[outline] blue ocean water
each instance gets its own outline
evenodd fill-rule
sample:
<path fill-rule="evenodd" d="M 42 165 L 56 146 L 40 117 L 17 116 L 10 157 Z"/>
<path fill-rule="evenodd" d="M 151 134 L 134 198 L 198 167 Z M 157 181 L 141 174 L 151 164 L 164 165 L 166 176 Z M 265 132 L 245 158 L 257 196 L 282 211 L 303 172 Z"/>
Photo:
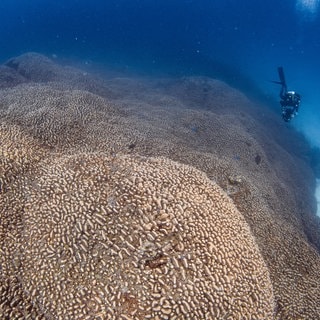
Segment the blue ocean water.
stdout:
<path fill-rule="evenodd" d="M 276 66 L 280 65 L 284 66 L 289 87 L 301 93 L 303 97 L 301 112 L 293 124 L 302 129 L 315 145 L 320 146 L 318 103 L 320 96 L 317 85 L 320 63 L 319 59 L 320 47 L 319 32 L 320 34 L 319 0 L 249 1 L 226 0 L 222 1 L 214 0 L 94 0 L 90 1 L 82 0 L 2 0 L 0 4 L 0 43 L 1 47 L 0 60 L 4 61 L 13 56 L 29 51 L 36 51 L 50 56 L 78 60 L 88 64 L 94 63 L 111 64 L 123 69 L 179 74 L 193 73 L 217 76 L 246 91 L 258 89 L 264 94 L 277 97 L 279 88 L 267 80 L 277 80 Z"/>
<path fill-rule="evenodd" d="M 205 74 L 219 77 L 233 85 L 248 91 L 258 89 L 265 94 L 277 98 L 279 87 L 267 81 L 277 79 L 276 67 L 280 64 L 284 67 L 289 88 L 298 91 L 303 97 L 300 115 L 295 119 L 293 124 L 304 132 L 314 145 L 320 146 L 320 137 L 318 104 L 320 100 L 320 94 L 318 89 L 320 66 L 320 33 L 319 0 L 249 1 L 226 0 L 222 1 L 212 0 L 153 0 L 67 0 L 2 0 L 0 4 L 0 31 L 1 61 L 28 51 L 36 51 L 50 56 L 77 60 L 87 64 L 112 64 L 123 70 L 138 70 L 151 73 L 160 72 L 172 74 Z"/>
<path fill-rule="evenodd" d="M 262 1 L 242 0 L 94 0 L 0 0 L 0 60 L 4 62 L 11 57 L 33 50 L 60 59 L 69 59 L 85 65 L 109 65 L 124 71 L 135 71 L 153 74 L 202 74 L 220 78 L 252 95 L 270 97 L 275 107 L 280 109 L 278 102 L 279 86 L 269 81 L 278 79 L 277 66 L 284 66 L 289 89 L 298 91 L 302 96 L 302 102 L 299 114 L 290 124 L 302 131 L 314 146 L 320 147 L 320 114 L 319 109 L 320 95 L 319 84 L 320 62 L 320 0 L 274 0 Z"/>

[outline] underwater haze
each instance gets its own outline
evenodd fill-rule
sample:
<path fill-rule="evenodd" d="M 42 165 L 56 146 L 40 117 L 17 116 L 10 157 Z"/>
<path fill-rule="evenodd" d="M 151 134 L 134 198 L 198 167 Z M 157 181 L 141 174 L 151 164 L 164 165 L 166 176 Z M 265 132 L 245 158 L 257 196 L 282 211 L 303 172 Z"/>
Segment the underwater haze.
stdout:
<path fill-rule="evenodd" d="M 0 319 L 140 320 L 145 319 L 271 319 L 320 319 L 320 115 L 319 109 L 320 33 L 320 0 L 0 0 Z M 295 93 L 286 91 L 295 91 L 302 96 L 298 114 L 282 113 L 281 103 L 293 107 L 285 98 Z"/>
<path fill-rule="evenodd" d="M 130 72 L 159 73 L 175 75 L 184 74 L 199 74 L 218 77 L 232 85 L 241 89 L 254 96 L 265 96 L 278 99 L 279 87 L 269 82 L 278 78 L 276 67 L 282 65 L 285 71 L 289 89 L 298 91 L 302 96 L 302 105 L 299 117 L 294 120 L 293 125 L 302 130 L 314 146 L 320 146 L 320 138 L 318 104 L 320 97 L 318 87 L 320 40 L 319 0 L 247 1 L 228 0 L 224 1 L 210 0 L 165 0 L 161 1 L 143 0 L 95 0 L 91 1 L 77 0 L 64 1 L 60 0 L 2 0 L 0 4 L 0 16 L 1 20 L 0 39 L 1 50 L 0 58 L 3 62 L 10 57 L 30 51 L 40 52 L 49 56 L 81 62 L 87 66 L 99 65 L 112 66 L 117 70 Z"/>
<path fill-rule="evenodd" d="M 188 0 L 94 0 L 90 1 L 80 0 L 2 0 L 0 4 L 0 44 L 1 48 L 0 59 L 3 62 L 12 57 L 30 51 L 38 52 L 63 61 L 77 63 L 87 68 L 106 69 L 122 72 L 135 72 L 153 75 L 163 74 L 174 76 L 196 74 L 219 78 L 240 89 L 250 96 L 268 100 L 270 105 L 280 112 L 279 101 L 279 86 L 270 81 L 278 80 L 277 67 L 283 65 L 289 89 L 297 91 L 302 95 L 302 102 L 299 114 L 289 125 L 301 130 L 314 147 L 320 147 L 319 79 L 320 65 L 320 31 L 319 0 L 250 1 L 224 0 L 202 0 L 198 1 Z"/>
<path fill-rule="evenodd" d="M 314 147 L 320 147 L 319 79 L 320 67 L 320 31 L 319 0 L 247 1 L 227 0 L 223 1 L 211 0 L 164 0 L 160 1 L 144 0 L 95 0 L 91 1 L 79 0 L 64 1 L 60 0 L 2 0 L 0 4 L 0 43 L 1 49 L 0 58 L 3 62 L 11 57 L 30 51 L 36 51 L 57 59 L 80 64 L 83 67 L 102 70 L 104 68 L 122 72 L 144 73 L 149 75 L 162 74 L 174 76 L 196 74 L 219 78 L 240 89 L 250 96 L 268 100 L 271 107 L 280 108 L 278 102 L 279 86 L 269 81 L 278 79 L 277 66 L 283 65 L 289 90 L 296 90 L 303 96 L 299 115 L 289 125 L 301 130 Z"/>
<path fill-rule="evenodd" d="M 250 96 L 268 101 L 271 107 L 280 109 L 278 102 L 279 86 L 269 81 L 278 79 L 277 66 L 283 65 L 289 90 L 295 90 L 303 96 L 299 115 L 289 125 L 303 132 L 313 147 L 320 147 L 319 79 L 320 67 L 320 31 L 319 0 L 247 1 L 227 0 L 223 1 L 213 0 L 164 0 L 160 1 L 144 0 L 71 0 L 67 1 L 57 0 L 2 0 L 0 4 L 0 43 L 1 47 L 0 60 L 5 61 L 11 57 L 30 51 L 36 51 L 57 59 L 80 64 L 83 67 L 102 70 L 104 68 L 122 72 L 136 72 L 148 74 L 185 75 L 206 75 L 224 80 L 231 85 L 240 89 Z"/>

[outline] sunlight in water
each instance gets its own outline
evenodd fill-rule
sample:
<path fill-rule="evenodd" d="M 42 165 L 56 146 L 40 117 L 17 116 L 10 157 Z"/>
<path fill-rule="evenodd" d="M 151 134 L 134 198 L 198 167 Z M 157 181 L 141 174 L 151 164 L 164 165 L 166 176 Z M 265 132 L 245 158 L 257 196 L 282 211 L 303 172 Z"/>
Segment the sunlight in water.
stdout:
<path fill-rule="evenodd" d="M 302 14 L 304 18 L 310 19 L 314 19 L 316 16 L 318 9 L 320 0 L 297 0 L 296 5 L 297 12 Z"/>

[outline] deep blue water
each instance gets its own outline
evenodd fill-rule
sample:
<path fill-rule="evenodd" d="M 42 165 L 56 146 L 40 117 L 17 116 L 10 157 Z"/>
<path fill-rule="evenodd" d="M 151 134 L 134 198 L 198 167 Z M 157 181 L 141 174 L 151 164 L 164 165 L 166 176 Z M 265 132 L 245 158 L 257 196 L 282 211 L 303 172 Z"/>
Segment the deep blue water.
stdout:
<path fill-rule="evenodd" d="M 281 64 L 284 68 L 289 88 L 298 91 L 302 96 L 302 103 L 300 113 L 291 124 L 302 130 L 314 145 L 320 146 L 320 114 L 319 110 L 320 94 L 319 86 L 320 60 L 320 16 L 318 12 L 319 0 L 218 0 L 51 0 L 0 0 L 0 61 L 4 62 L 8 58 L 30 51 L 40 52 L 52 57 L 78 62 L 85 65 L 112 65 L 120 70 L 138 71 L 153 74 L 162 73 L 171 75 L 190 74 L 204 74 L 218 77 L 254 95 L 258 92 L 277 99 L 280 87 L 267 81 L 277 79 L 276 67 Z"/>

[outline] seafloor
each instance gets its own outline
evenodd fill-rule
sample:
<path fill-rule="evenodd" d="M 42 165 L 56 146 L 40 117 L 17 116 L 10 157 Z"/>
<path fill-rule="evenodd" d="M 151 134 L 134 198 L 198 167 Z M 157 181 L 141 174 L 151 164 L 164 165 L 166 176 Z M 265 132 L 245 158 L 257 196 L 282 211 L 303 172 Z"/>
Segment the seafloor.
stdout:
<path fill-rule="evenodd" d="M 202 77 L 187 77 L 178 79 L 117 76 L 101 79 L 80 70 L 56 64 L 44 56 L 29 53 L 10 60 L 0 68 L 0 319 L 258 319 L 320 319 L 320 225 L 314 197 L 315 179 L 310 163 L 310 148 L 300 135 L 282 123 L 279 115 L 218 80 Z"/>

